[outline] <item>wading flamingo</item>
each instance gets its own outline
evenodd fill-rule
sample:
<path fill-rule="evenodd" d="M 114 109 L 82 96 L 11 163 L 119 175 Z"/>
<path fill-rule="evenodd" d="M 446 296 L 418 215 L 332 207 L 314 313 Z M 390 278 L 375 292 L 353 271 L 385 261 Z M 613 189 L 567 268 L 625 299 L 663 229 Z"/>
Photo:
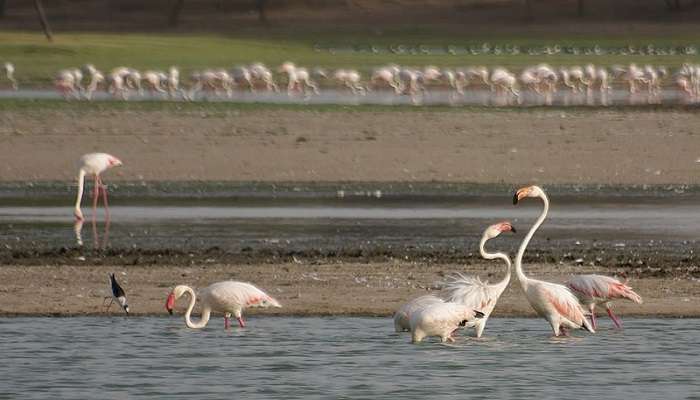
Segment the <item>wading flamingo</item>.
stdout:
<path fill-rule="evenodd" d="M 419 343 L 426 337 L 435 336 L 439 336 L 443 343 L 447 341 L 453 342 L 452 333 L 461 327 L 474 325 L 476 319 L 483 317 L 482 313 L 462 304 L 447 302 L 436 302 L 421 309 L 412 314 L 410 318 L 410 324 L 412 335 L 412 343 Z"/>
<path fill-rule="evenodd" d="M 212 311 L 224 313 L 225 329 L 230 328 L 230 317 L 233 313 L 241 328 L 246 326 L 242 316 L 243 309 L 250 307 L 282 307 L 277 301 L 258 288 L 248 283 L 233 281 L 224 281 L 215 283 L 200 291 L 200 299 L 202 306 L 202 316 L 198 322 L 193 322 L 190 317 L 196 301 L 194 289 L 184 285 L 177 285 L 168 296 L 166 302 L 166 310 L 172 315 L 176 300 L 186 293 L 190 294 L 190 301 L 184 317 L 187 327 L 194 329 L 204 328 L 208 323 Z"/>
<path fill-rule="evenodd" d="M 399 308 L 394 315 L 394 324 L 396 333 L 397 332 L 411 331 L 410 322 L 411 315 L 417 311 L 429 305 L 437 303 L 444 303 L 444 300 L 433 295 L 424 295 L 417 298 L 410 300 Z"/>
<path fill-rule="evenodd" d="M 477 277 L 465 276 L 460 274 L 451 281 L 446 288 L 449 294 L 448 301 L 466 305 L 473 309 L 478 310 L 483 313 L 483 317 L 477 320 L 475 324 L 476 337 L 481 337 L 487 321 L 494 308 L 499 298 L 508 285 L 511 277 L 511 262 L 509 256 L 503 252 L 491 253 L 486 252 L 485 245 L 487 241 L 498 236 L 503 232 L 516 232 L 515 228 L 508 222 L 503 222 L 489 226 L 484 232 L 480 244 L 480 252 L 482 257 L 487 260 L 500 259 L 505 261 L 506 265 L 506 275 L 503 280 L 495 284 L 488 284 L 488 282 L 483 282 Z"/>
<path fill-rule="evenodd" d="M 594 329 L 598 328 L 595 313 L 595 308 L 597 304 L 605 304 L 607 312 L 617 328 L 622 328 L 622 321 L 612 313 L 610 302 L 613 300 L 620 299 L 626 299 L 641 304 L 642 299 L 631 287 L 620 281 L 614 278 L 606 276 L 593 274 L 587 275 L 580 275 L 572 277 L 566 284 L 579 299 L 584 306 L 587 306 L 590 311 L 591 322 Z"/>
<path fill-rule="evenodd" d="M 86 174 L 90 174 L 94 176 L 93 209 L 93 215 L 95 215 L 97 205 L 100 192 L 101 191 L 103 195 L 103 199 L 106 215 L 109 216 L 107 193 L 107 188 L 103 185 L 100 174 L 106 170 L 113 167 L 122 165 L 122 162 L 114 156 L 104 153 L 90 153 L 83 155 L 80 159 L 80 166 L 78 178 L 78 189 L 74 213 L 77 220 L 83 220 L 83 215 L 81 211 L 81 204 L 84 187 L 84 182 Z"/>
<path fill-rule="evenodd" d="M 516 206 L 521 199 L 528 197 L 540 197 L 544 204 L 543 211 L 522 242 L 515 260 L 515 268 L 518 279 L 529 303 L 538 314 L 549 322 L 555 336 L 566 333 L 566 328 L 575 329 L 583 328 L 592 333 L 596 332 L 585 317 L 584 311 L 575 295 L 564 285 L 528 278 L 522 270 L 522 259 L 526 248 L 534 234 L 546 218 L 549 207 L 549 199 L 539 186 L 529 186 L 518 190 L 514 195 L 513 202 Z"/>

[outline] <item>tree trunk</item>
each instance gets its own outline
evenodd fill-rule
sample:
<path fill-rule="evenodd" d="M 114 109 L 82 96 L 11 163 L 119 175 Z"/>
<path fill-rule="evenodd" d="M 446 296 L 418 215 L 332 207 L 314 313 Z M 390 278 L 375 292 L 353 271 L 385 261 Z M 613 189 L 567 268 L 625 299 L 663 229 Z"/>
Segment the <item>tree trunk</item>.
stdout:
<path fill-rule="evenodd" d="M 184 2 L 184 0 L 175 0 L 175 2 L 171 11 L 168 24 L 172 27 L 176 27 L 178 25 L 179 21 L 179 16 L 183 6 Z"/>
<path fill-rule="evenodd" d="M 527 18 L 530 19 L 533 17 L 531 4 L 531 0 L 525 0 L 525 2 Z"/>
<path fill-rule="evenodd" d="M 256 7 L 258 11 L 259 17 L 259 21 L 264 24 L 267 24 L 267 19 L 266 10 L 267 0 L 256 0 Z"/>
<path fill-rule="evenodd" d="M 50 27 L 44 11 L 43 5 L 41 4 L 41 0 L 34 0 L 34 4 L 41 24 L 46 37 L 49 42 L 53 41 L 52 40 L 52 35 Z"/>
<path fill-rule="evenodd" d="M 578 15 L 579 17 L 583 17 L 584 15 L 584 0 L 578 0 Z"/>
<path fill-rule="evenodd" d="M 675 0 L 675 7 L 676 11 L 680 11 L 681 9 L 681 1 L 679 0 Z"/>

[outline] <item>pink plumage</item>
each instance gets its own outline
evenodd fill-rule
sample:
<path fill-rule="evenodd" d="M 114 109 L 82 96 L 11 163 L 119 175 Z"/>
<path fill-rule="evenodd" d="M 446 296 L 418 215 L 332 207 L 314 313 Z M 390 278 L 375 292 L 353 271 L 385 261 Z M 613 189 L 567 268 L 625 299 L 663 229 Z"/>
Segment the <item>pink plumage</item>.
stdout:
<path fill-rule="evenodd" d="M 605 304 L 606 309 L 608 314 L 618 328 L 622 327 L 621 320 L 613 314 L 610 305 L 610 301 L 618 299 L 624 299 L 629 300 L 638 304 L 642 304 L 642 298 L 631 287 L 617 279 L 607 276 L 593 274 L 573 276 L 566 284 L 578 298 L 581 303 L 589 308 L 591 315 L 591 319 L 594 329 L 597 324 L 594 311 L 597 304 Z"/>

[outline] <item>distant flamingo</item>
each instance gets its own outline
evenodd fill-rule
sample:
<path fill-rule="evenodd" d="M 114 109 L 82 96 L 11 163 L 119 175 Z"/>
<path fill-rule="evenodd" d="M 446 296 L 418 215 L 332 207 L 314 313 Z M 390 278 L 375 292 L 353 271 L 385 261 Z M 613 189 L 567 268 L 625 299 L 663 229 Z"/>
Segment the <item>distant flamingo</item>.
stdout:
<path fill-rule="evenodd" d="M 549 199 L 539 186 L 530 186 L 518 190 L 514 196 L 513 203 L 517 204 L 522 199 L 528 197 L 538 197 L 542 199 L 544 204 L 543 212 L 527 234 L 518 251 L 515 261 L 516 273 L 528 301 L 535 311 L 549 322 L 555 336 L 566 333 L 566 328 L 575 329 L 583 328 L 592 333 L 596 332 L 584 316 L 584 311 L 576 297 L 566 286 L 530 278 L 525 275 L 522 269 L 522 259 L 526 248 L 534 234 L 546 218 L 549 207 Z"/>
<path fill-rule="evenodd" d="M 595 308 L 597 304 L 605 304 L 607 312 L 617 328 L 622 328 L 622 323 L 620 319 L 614 315 L 610 307 L 610 301 L 617 299 L 626 299 L 641 304 L 642 299 L 631 287 L 620 281 L 614 278 L 606 276 L 593 274 L 573 276 L 567 283 L 567 285 L 579 299 L 581 303 L 589 308 L 591 315 L 591 322 L 594 329 L 598 327 L 595 315 Z"/>
<path fill-rule="evenodd" d="M 185 322 L 188 327 L 194 329 L 204 328 L 208 323 L 212 311 L 224 313 L 225 329 L 230 328 L 230 317 L 233 313 L 241 328 L 246 326 L 242 316 L 243 309 L 250 307 L 282 307 L 277 301 L 258 288 L 248 283 L 233 281 L 224 281 L 215 283 L 200 291 L 200 298 L 202 306 L 202 316 L 198 322 L 194 322 L 190 319 L 196 300 L 195 292 L 190 287 L 183 285 L 176 286 L 166 299 L 166 310 L 172 315 L 176 300 L 186 293 L 190 294 L 190 301 L 185 316 Z"/>
<path fill-rule="evenodd" d="M 473 326 L 476 319 L 483 317 L 482 313 L 462 304 L 447 302 L 436 302 L 425 307 L 412 314 L 410 318 L 410 323 L 413 343 L 419 343 L 426 337 L 435 336 L 439 336 L 442 342 L 450 341 L 453 342 L 452 333 L 460 327 L 469 326 Z"/>
<path fill-rule="evenodd" d="M 489 226 L 484 232 L 480 244 L 480 252 L 482 257 L 488 260 L 497 259 L 501 259 L 505 261 L 506 265 L 506 275 L 503 280 L 495 284 L 488 284 L 488 282 L 483 282 L 477 277 L 465 276 L 461 274 L 453 279 L 446 289 L 449 293 L 448 301 L 466 305 L 473 309 L 478 310 L 484 314 L 482 318 L 478 319 L 475 324 L 476 333 L 476 337 L 481 337 L 487 321 L 490 315 L 494 309 L 499 298 L 508 285 L 511 277 L 511 262 L 508 255 L 500 252 L 494 253 L 487 253 L 484 247 L 487 241 L 498 236 L 503 232 L 516 232 L 515 228 L 508 222 L 503 222 Z"/>
<path fill-rule="evenodd" d="M 74 213 L 77 220 L 84 220 L 83 215 L 80 209 L 84 187 L 85 174 L 90 174 L 94 176 L 93 211 L 93 215 L 95 214 L 100 192 L 101 189 L 103 196 L 103 200 L 107 216 L 109 216 L 107 193 L 106 186 L 103 185 L 100 174 L 106 170 L 113 167 L 122 165 L 122 162 L 114 156 L 104 153 L 90 153 L 83 155 L 80 159 L 80 166 L 78 178 L 78 189 Z"/>
<path fill-rule="evenodd" d="M 433 295 L 424 295 L 409 301 L 400 307 L 394 315 L 394 324 L 396 332 L 410 331 L 410 318 L 413 313 L 429 305 L 437 303 L 444 303 L 444 300 Z"/>

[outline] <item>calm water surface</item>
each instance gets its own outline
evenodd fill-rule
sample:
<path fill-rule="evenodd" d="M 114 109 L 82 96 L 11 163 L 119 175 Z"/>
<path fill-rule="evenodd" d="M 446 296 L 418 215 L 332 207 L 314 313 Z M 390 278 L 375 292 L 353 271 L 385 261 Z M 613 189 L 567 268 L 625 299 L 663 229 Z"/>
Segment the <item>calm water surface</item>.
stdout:
<path fill-rule="evenodd" d="M 577 332 L 573 338 L 551 339 L 544 320 L 492 318 L 483 340 L 461 337 L 455 344 L 443 345 L 435 342 L 411 345 L 407 334 L 395 334 L 389 318 L 306 318 L 252 317 L 248 328 L 223 331 L 223 322 L 217 317 L 201 332 L 185 328 L 181 318 L 82 317 L 78 318 L 0 318 L 0 341 L 4 360 L 0 367 L 0 398 L 228 398 L 331 399 L 335 398 L 404 399 L 523 398 L 580 398 L 681 399 L 700 398 L 700 319 L 625 319 L 625 331 L 608 330 L 609 320 L 595 336 Z"/>

